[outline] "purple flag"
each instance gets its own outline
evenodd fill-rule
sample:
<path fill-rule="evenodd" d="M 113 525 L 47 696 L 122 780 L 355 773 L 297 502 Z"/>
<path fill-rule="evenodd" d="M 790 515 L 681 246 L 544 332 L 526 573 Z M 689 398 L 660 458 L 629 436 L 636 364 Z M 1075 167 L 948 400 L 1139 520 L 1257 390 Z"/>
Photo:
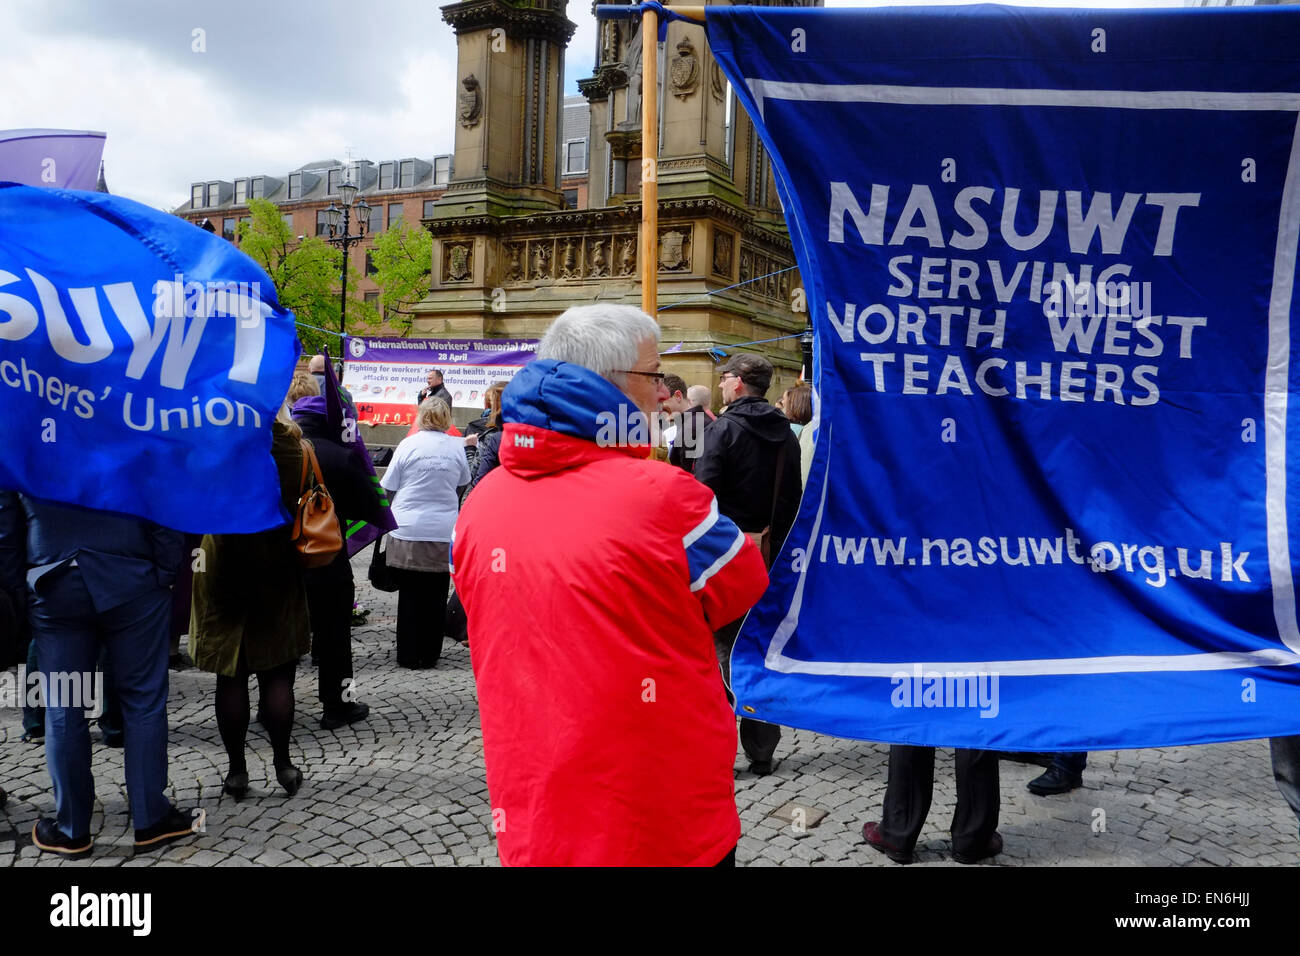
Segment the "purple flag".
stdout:
<path fill-rule="evenodd" d="M 349 558 L 353 556 L 383 533 L 397 528 L 386 492 L 380 483 L 367 448 L 358 431 L 355 408 L 345 405 L 327 348 L 322 352 L 325 360 L 325 387 L 324 392 L 327 426 L 340 436 L 343 444 L 357 450 L 366 465 L 375 495 L 373 512 L 364 519 L 351 520 L 345 523 L 345 533 Z"/>
<path fill-rule="evenodd" d="M 37 187 L 52 187 L 88 191 L 95 191 L 106 136 L 104 132 L 48 129 L 18 129 L 0 131 L 0 181 L 10 181 Z"/>

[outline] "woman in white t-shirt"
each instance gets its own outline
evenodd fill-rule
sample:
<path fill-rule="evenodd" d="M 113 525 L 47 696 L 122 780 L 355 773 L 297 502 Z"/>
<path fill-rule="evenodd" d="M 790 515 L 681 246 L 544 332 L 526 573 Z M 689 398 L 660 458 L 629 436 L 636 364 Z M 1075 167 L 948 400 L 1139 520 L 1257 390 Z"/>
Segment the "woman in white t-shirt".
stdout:
<path fill-rule="evenodd" d="M 397 530 L 390 533 L 386 559 L 399 586 L 396 656 L 399 667 L 430 668 L 436 665 L 441 653 L 449 585 L 449 544 L 458 513 L 459 489 L 469 483 L 470 475 L 464 449 L 464 440 L 444 434 L 453 422 L 448 404 L 439 398 L 428 398 L 420 405 L 417 420 L 420 430 L 404 439 L 398 446 L 380 484 L 389 492 Z"/>

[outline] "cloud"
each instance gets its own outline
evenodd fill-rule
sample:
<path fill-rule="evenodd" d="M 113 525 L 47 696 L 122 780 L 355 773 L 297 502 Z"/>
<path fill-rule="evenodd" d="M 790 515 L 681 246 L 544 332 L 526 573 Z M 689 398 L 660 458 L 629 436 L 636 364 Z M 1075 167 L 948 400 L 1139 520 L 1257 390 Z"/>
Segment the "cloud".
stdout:
<path fill-rule="evenodd" d="M 287 4 L 226 0 L 221 3 L 61 0 L 46 3 L 23 2 L 0 36 L 0 129 L 30 126 L 106 130 L 106 173 L 111 191 L 168 210 L 187 200 L 191 182 L 264 173 L 280 175 L 310 160 L 344 156 L 351 145 L 357 158 L 384 159 L 452 151 L 456 38 L 432 5 L 412 0 L 389 0 L 371 7 L 332 1 Z M 195 28 L 202 29 L 206 52 L 193 51 Z"/>

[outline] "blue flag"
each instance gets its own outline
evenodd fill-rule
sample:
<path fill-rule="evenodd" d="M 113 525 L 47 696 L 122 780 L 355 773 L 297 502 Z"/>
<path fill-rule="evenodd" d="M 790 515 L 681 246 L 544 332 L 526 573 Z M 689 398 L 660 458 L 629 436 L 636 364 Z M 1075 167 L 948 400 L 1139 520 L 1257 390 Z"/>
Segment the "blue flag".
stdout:
<path fill-rule="evenodd" d="M 1052 11 L 984 7 L 859 10 L 708 8 L 709 42 L 770 151 L 816 327 L 816 447 L 800 513 L 772 572 L 772 588 L 743 624 L 731 671 L 741 714 L 836 735 L 900 743 L 1042 751 L 1162 746 L 1300 733 L 1300 642 L 1295 601 L 1298 491 L 1294 281 L 1300 226 L 1300 10 Z"/>
<path fill-rule="evenodd" d="M 283 403 L 299 350 L 292 314 L 281 308 L 268 275 L 231 243 L 168 214 L 107 194 L 0 184 L 0 487 L 63 503 L 141 517 L 188 533 L 254 532 L 285 523 L 277 473 L 270 451 L 272 420 Z"/>

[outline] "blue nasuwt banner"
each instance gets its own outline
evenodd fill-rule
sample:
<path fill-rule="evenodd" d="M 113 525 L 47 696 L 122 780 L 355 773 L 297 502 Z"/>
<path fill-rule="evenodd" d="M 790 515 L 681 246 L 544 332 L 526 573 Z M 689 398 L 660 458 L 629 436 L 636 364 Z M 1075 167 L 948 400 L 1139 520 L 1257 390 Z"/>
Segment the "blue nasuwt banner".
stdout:
<path fill-rule="evenodd" d="M 1045 10 L 981 6 L 861 10 L 708 8 L 708 40 L 770 151 L 816 326 L 816 449 L 798 519 L 773 569 L 771 589 L 744 623 L 731 668 L 740 714 L 842 736 L 908 744 L 1060 751 L 1186 744 L 1300 733 L 1300 647 L 1294 579 L 1300 533 L 1295 276 L 1300 220 L 1300 9 L 1148 11 Z"/>
<path fill-rule="evenodd" d="M 281 308 L 268 275 L 231 243 L 175 217 L 122 198 L 103 194 L 0 183 L 0 487 L 63 503 L 138 516 L 186 532 L 237 533 L 257 531 L 285 523 L 276 468 L 270 453 L 272 420 L 283 403 L 299 350 L 292 314 Z"/>

